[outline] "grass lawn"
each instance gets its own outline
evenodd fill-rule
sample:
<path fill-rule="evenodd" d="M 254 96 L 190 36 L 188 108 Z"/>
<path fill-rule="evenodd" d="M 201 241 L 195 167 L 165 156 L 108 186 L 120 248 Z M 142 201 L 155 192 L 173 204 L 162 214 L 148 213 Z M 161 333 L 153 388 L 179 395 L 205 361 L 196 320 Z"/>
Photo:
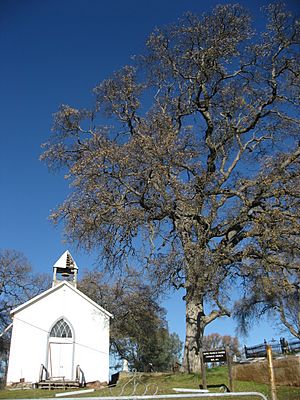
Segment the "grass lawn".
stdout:
<path fill-rule="evenodd" d="M 173 374 L 166 374 L 153 373 L 149 374 L 143 374 L 139 379 L 135 394 L 144 394 L 147 387 L 147 394 L 154 394 L 158 386 L 158 394 L 168 394 L 175 393 L 171 388 L 192 388 L 197 389 L 201 383 L 201 379 L 198 374 L 183 374 L 179 373 Z M 133 392 L 133 388 L 137 380 L 122 378 L 115 388 L 98 390 L 92 393 L 78 396 L 79 397 L 115 396 L 122 395 L 131 395 Z M 0 390 L 0 399 L 16 398 L 45 398 L 54 397 L 56 393 L 63 391 L 51 390 L 53 391 L 37 389 L 33 390 Z M 207 385 L 226 384 L 228 387 L 227 369 L 225 366 L 208 370 L 207 375 Z M 271 399 L 270 392 L 267 385 L 252 382 L 234 381 L 235 391 L 251 391 L 260 392 L 266 395 Z M 292 387 L 286 387 L 282 386 L 277 388 L 278 400 L 300 400 L 300 388 Z M 258 399 L 258 397 L 241 397 L 240 399 L 254 400 Z M 218 389 L 210 389 L 210 391 L 218 392 Z M 239 397 L 234 398 L 239 400 Z"/>

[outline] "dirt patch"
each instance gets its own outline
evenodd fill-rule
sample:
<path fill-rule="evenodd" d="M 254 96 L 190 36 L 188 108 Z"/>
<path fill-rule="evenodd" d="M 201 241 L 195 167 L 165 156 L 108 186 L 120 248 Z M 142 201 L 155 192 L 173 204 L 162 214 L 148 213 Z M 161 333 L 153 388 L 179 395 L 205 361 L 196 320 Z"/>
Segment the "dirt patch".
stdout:
<path fill-rule="evenodd" d="M 89 382 L 86 384 L 86 388 L 91 389 L 95 389 L 99 390 L 100 389 L 104 389 L 108 387 L 108 386 L 107 382 L 93 381 L 94 382 Z"/>

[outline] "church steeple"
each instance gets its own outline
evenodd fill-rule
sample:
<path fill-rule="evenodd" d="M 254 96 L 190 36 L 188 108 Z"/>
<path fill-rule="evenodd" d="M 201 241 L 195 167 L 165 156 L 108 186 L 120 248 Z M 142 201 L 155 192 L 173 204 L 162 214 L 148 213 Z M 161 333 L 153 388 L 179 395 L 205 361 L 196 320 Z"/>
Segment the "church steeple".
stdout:
<path fill-rule="evenodd" d="M 58 284 L 62 280 L 68 280 L 71 284 L 72 282 L 75 287 L 77 286 L 77 282 L 78 268 L 73 258 L 68 250 L 56 261 L 56 262 L 53 266 L 53 281 L 52 286 L 54 286 Z M 60 275 L 62 279 L 58 279 Z"/>

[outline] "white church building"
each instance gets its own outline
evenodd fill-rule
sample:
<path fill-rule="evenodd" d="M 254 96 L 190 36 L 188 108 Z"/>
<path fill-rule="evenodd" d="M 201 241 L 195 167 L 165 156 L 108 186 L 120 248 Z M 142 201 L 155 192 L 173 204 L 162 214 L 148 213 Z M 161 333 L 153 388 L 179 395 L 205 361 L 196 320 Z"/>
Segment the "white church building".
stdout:
<path fill-rule="evenodd" d="M 52 287 L 11 311 L 13 326 L 7 377 L 7 385 L 20 382 L 36 384 L 36 383 L 62 381 L 66 383 L 71 382 L 80 384 L 97 381 L 108 382 L 109 378 L 109 325 L 112 315 L 77 289 L 77 278 L 78 268 L 70 253 L 66 251 L 53 266 L 53 282 Z"/>

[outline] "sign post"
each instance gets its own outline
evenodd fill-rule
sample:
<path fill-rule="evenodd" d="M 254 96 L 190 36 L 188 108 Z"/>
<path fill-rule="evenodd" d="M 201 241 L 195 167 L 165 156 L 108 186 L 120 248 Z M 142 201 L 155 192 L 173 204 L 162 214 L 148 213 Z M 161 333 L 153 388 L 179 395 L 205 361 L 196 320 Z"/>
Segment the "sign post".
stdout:
<path fill-rule="evenodd" d="M 234 390 L 233 382 L 232 371 L 232 358 L 231 358 L 229 346 L 227 344 L 226 348 L 226 352 L 228 368 L 228 376 L 229 388 L 232 393 Z"/>
<path fill-rule="evenodd" d="M 203 351 L 201 349 L 200 351 L 200 355 L 201 369 L 202 385 L 203 389 L 207 389 L 206 372 L 206 367 L 204 363 Z"/>
<path fill-rule="evenodd" d="M 232 368 L 230 353 L 229 350 L 229 346 L 226 346 L 226 350 L 224 349 L 215 350 L 207 351 L 202 351 L 200 352 L 201 362 L 202 380 L 202 384 L 203 388 L 207 389 L 206 376 L 206 370 L 205 363 L 227 362 L 228 368 L 228 375 L 229 389 L 232 393 L 233 389 L 233 385 Z"/>

